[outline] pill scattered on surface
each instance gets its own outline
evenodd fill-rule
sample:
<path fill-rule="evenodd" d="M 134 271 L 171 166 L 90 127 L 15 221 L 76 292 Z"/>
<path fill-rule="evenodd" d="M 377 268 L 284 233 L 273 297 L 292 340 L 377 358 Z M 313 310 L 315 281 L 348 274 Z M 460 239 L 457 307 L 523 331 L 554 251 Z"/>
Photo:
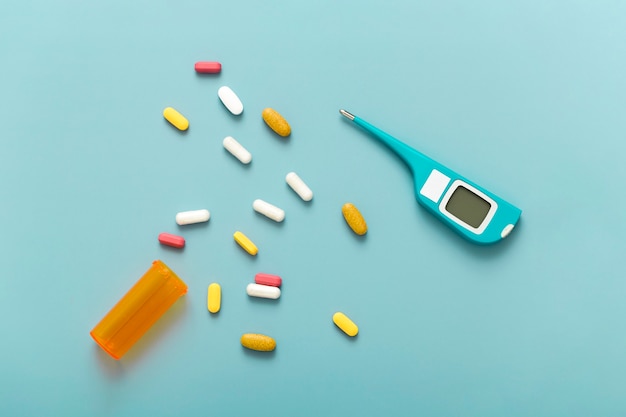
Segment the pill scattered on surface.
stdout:
<path fill-rule="evenodd" d="M 254 256 L 258 253 L 258 249 L 256 245 L 245 235 L 241 231 L 236 231 L 233 236 L 235 241 L 248 253 L 253 256 Z"/>
<path fill-rule="evenodd" d="M 259 199 L 255 199 L 253 203 L 253 209 L 257 212 L 277 222 L 282 222 L 285 217 L 285 211 L 265 201 Z"/>
<path fill-rule="evenodd" d="M 248 164 L 252 161 L 252 156 L 250 152 L 231 136 L 224 137 L 223 144 L 224 148 L 229 152 L 243 164 Z"/>
<path fill-rule="evenodd" d="M 278 287 L 251 283 L 246 287 L 246 291 L 249 296 L 254 297 L 272 299 L 276 299 L 280 298 L 281 291 Z"/>
<path fill-rule="evenodd" d="M 287 184 L 291 187 L 293 191 L 295 191 L 302 200 L 306 201 L 310 201 L 313 197 L 313 193 L 311 190 L 298 175 L 294 172 L 287 173 L 286 180 Z"/>
<path fill-rule="evenodd" d="M 221 305 L 221 287 L 218 283 L 213 283 L 208 286 L 207 303 L 208 311 L 212 313 L 216 313 L 220 311 Z"/>
<path fill-rule="evenodd" d="M 283 137 L 289 136 L 291 132 L 290 124 L 275 110 L 271 108 L 265 108 L 262 112 L 262 117 L 265 122 L 274 132 Z"/>
<path fill-rule="evenodd" d="M 345 333 L 349 336 L 353 337 L 358 334 L 358 326 L 349 318 L 345 314 L 340 312 L 336 312 L 333 316 L 333 320 L 334 324 L 338 327 Z"/>
<path fill-rule="evenodd" d="M 220 73 L 222 67 L 221 63 L 217 62 L 206 62 L 200 61 L 202 62 L 196 62 L 194 67 L 196 72 L 199 73 L 206 73 L 211 74 Z"/>
<path fill-rule="evenodd" d="M 368 231 L 367 225 L 363 217 L 358 209 L 354 205 L 350 203 L 345 203 L 342 208 L 342 212 L 346 222 L 353 231 L 358 235 L 363 235 Z"/>
<path fill-rule="evenodd" d="M 218 95 L 220 99 L 226 108 L 234 115 L 240 115 L 243 111 L 243 104 L 239 98 L 230 87 L 226 86 L 221 86 L 218 91 Z"/>
<path fill-rule="evenodd" d="M 189 126 L 188 120 L 180 113 L 172 107 L 168 107 L 164 109 L 163 114 L 164 118 L 175 127 L 180 130 L 183 131 L 187 130 Z"/>
<path fill-rule="evenodd" d="M 261 285 L 279 287 L 282 285 L 282 279 L 280 276 L 263 273 L 257 273 L 255 276 L 255 283 Z"/>
<path fill-rule="evenodd" d="M 266 352 L 273 351 L 276 347 L 276 341 L 271 337 L 266 335 L 260 334 L 248 333 L 242 335 L 241 340 L 241 345 L 246 348 L 257 351 L 262 351 Z"/>
<path fill-rule="evenodd" d="M 167 233 L 161 233 L 158 237 L 159 242 L 164 245 L 173 247 L 178 248 L 183 248 L 185 245 L 185 240 L 183 237 Z"/>
<path fill-rule="evenodd" d="M 200 209 L 202 210 L 197 210 L 181 212 L 177 213 L 175 218 L 178 225 L 186 225 L 204 222 L 208 221 L 210 217 L 210 212 L 205 209 Z"/>

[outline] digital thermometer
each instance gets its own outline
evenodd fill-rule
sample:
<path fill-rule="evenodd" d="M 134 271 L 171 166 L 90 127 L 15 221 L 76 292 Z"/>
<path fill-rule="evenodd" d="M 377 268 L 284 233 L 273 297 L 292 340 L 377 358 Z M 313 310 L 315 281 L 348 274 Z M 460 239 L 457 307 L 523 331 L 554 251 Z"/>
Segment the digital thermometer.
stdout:
<path fill-rule="evenodd" d="M 413 173 L 416 195 L 418 202 L 464 237 L 478 244 L 490 244 L 498 242 L 508 236 L 520 218 L 521 210 L 460 175 L 358 117 L 342 109 L 341 114 L 370 133 L 393 151 L 406 163 Z"/>

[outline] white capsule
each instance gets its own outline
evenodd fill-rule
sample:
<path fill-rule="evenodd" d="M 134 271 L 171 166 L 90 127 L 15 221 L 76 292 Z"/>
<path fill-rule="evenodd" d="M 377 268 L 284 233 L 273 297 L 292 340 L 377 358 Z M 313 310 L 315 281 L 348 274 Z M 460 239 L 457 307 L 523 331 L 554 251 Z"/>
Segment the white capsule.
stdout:
<path fill-rule="evenodd" d="M 200 210 L 188 211 L 184 212 L 180 212 L 176 214 L 176 223 L 179 225 L 186 225 L 198 223 L 203 222 L 207 222 L 210 217 L 210 212 L 204 208 Z"/>
<path fill-rule="evenodd" d="M 252 159 L 251 153 L 232 137 L 228 136 L 224 138 L 223 143 L 224 148 L 228 151 L 240 161 L 244 164 L 249 164 Z"/>
<path fill-rule="evenodd" d="M 234 91 L 227 86 L 221 86 L 218 91 L 218 95 L 220 99 L 226 108 L 234 115 L 240 115 L 243 111 L 243 105 L 241 101 Z"/>
<path fill-rule="evenodd" d="M 246 291 L 249 296 L 263 298 L 274 299 L 278 299 L 281 294 L 280 288 L 276 287 L 257 284 L 253 283 L 247 285 Z"/>
<path fill-rule="evenodd" d="M 282 209 L 262 200 L 258 199 L 253 201 L 253 209 L 257 212 L 277 222 L 282 222 L 285 217 L 285 213 Z"/>
<path fill-rule="evenodd" d="M 306 201 L 310 201 L 313 197 L 313 193 L 311 190 L 295 172 L 291 172 L 287 174 L 286 179 L 287 184 L 300 196 L 302 200 Z"/>

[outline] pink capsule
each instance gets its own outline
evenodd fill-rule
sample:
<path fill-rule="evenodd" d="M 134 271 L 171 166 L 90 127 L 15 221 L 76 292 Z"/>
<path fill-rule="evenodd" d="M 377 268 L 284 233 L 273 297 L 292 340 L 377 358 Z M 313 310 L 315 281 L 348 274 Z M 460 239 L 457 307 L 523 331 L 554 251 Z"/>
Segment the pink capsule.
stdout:
<path fill-rule="evenodd" d="M 255 283 L 261 285 L 271 286 L 276 287 L 280 287 L 282 284 L 282 280 L 280 276 L 263 273 L 258 273 L 255 277 Z"/>
<path fill-rule="evenodd" d="M 199 62 L 195 63 L 195 71 L 198 73 L 207 73 L 211 74 L 220 73 L 221 71 L 221 63 L 217 62 Z"/>
<path fill-rule="evenodd" d="M 185 240 L 183 237 L 167 233 L 162 233 L 158 235 L 158 239 L 161 244 L 177 248 L 183 248 L 185 245 Z"/>

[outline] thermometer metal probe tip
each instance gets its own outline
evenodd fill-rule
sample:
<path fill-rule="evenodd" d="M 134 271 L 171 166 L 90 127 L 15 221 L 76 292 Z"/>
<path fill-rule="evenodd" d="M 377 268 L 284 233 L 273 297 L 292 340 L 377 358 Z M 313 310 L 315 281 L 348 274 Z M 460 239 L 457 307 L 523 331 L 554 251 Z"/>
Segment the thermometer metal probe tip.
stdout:
<path fill-rule="evenodd" d="M 339 110 L 340 114 L 341 114 L 347 118 L 353 121 L 355 118 L 356 117 L 352 114 L 343 109 L 341 109 Z"/>

